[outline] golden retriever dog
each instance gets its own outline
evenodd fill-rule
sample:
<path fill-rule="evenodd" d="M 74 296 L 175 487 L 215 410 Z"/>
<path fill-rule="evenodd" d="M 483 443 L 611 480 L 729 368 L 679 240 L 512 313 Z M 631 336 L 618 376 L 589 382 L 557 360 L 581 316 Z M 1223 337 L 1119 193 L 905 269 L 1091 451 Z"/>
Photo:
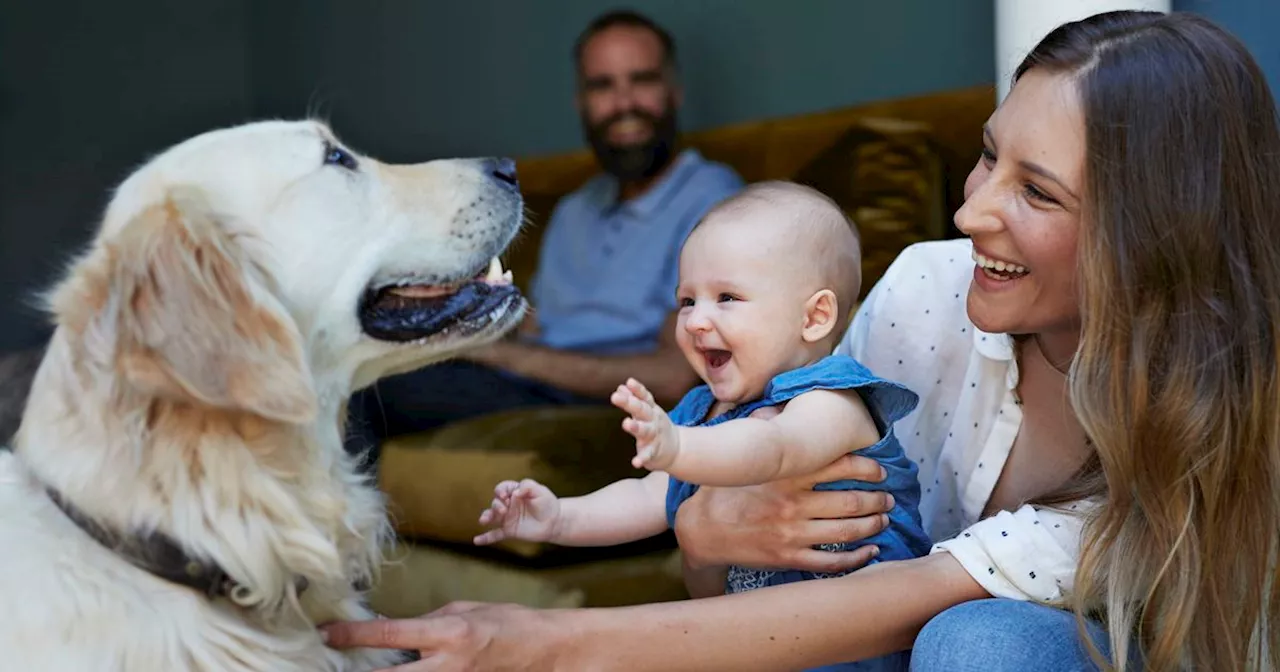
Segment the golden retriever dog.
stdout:
<path fill-rule="evenodd" d="M 12 450 L 0 452 L 0 669 L 36 672 L 327 671 L 369 670 L 394 664 L 402 653 L 370 650 L 340 652 L 323 646 L 317 623 L 373 618 L 361 593 L 375 577 L 389 532 L 382 498 L 341 446 L 348 395 L 383 376 L 419 367 L 498 338 L 519 322 L 527 306 L 496 260 L 520 228 L 524 209 L 512 161 L 494 159 L 444 160 L 404 166 L 386 165 L 344 147 L 322 123 L 269 121 L 213 131 L 180 143 L 140 166 L 113 194 L 95 238 L 47 297 L 57 327 L 35 378 Z"/>

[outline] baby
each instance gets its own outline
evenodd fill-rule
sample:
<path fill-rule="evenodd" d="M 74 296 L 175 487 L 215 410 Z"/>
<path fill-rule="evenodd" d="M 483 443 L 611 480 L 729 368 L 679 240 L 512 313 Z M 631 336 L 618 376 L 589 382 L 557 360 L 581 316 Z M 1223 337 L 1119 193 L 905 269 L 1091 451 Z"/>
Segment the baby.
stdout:
<path fill-rule="evenodd" d="M 860 286 L 860 248 L 856 230 L 832 200 L 810 188 L 787 182 L 754 183 L 711 210 L 691 233 L 680 251 L 677 340 L 684 354 L 705 384 L 690 391 L 668 415 L 639 381 L 629 380 L 613 394 L 611 401 L 629 415 L 622 428 L 636 438 L 634 465 L 652 471 L 646 477 L 619 481 L 582 497 L 559 498 L 535 480 L 499 483 L 492 506 L 481 514 L 480 523 L 492 529 L 476 537 L 476 544 L 490 544 L 508 538 L 582 546 L 616 545 L 657 535 L 674 523 L 677 508 L 701 486 L 744 486 L 809 474 L 852 451 L 878 460 L 888 475 L 882 483 L 847 481 L 819 484 L 817 489 L 858 489 L 888 491 L 896 500 L 886 530 L 855 544 L 819 547 L 825 550 L 848 550 L 870 542 L 881 550 L 874 562 L 918 557 L 931 549 L 917 510 L 920 495 L 916 465 L 907 459 L 893 432 L 893 423 L 914 409 L 918 397 L 902 386 L 879 378 L 850 357 L 831 354 L 849 320 Z M 795 570 L 768 570 L 734 567 L 728 573 L 726 591 L 739 592 L 775 584 L 831 576 Z M 905 669 L 906 656 L 891 656 L 838 669 Z"/>

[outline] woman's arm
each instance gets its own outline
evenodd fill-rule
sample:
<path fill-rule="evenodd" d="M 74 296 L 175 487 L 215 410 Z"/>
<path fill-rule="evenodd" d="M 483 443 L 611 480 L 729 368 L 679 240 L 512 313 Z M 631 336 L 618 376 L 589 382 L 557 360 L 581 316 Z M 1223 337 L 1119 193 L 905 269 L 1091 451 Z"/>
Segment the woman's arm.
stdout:
<path fill-rule="evenodd" d="M 951 606 L 987 595 L 949 554 L 941 553 L 912 560 L 882 563 L 839 578 L 800 582 L 715 598 L 606 609 L 538 611 L 505 605 L 454 605 L 422 619 L 339 624 L 326 629 L 331 647 L 368 646 L 422 650 L 422 660 L 395 669 L 404 670 L 480 669 L 485 670 L 790 670 L 876 657 L 909 648 L 919 630 L 930 618 Z"/>
<path fill-rule="evenodd" d="M 930 618 L 953 605 L 988 595 L 951 556 L 941 553 L 913 560 L 882 563 L 835 579 L 815 580 L 703 600 L 661 605 L 652 610 L 639 608 L 593 612 L 562 612 L 571 629 L 585 629 L 585 634 L 568 642 L 569 662 L 565 669 L 591 669 L 790 670 L 876 657 L 910 648 L 918 632 Z M 655 622 L 651 632 L 635 633 L 635 624 L 641 620 Z M 610 669 L 610 661 L 627 661 Z"/>

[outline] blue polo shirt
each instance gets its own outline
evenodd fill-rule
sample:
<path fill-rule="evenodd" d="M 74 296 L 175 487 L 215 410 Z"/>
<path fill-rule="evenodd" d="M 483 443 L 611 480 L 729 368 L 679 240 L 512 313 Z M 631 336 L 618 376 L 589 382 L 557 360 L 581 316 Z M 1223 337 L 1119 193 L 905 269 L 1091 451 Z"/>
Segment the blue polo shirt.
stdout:
<path fill-rule="evenodd" d="M 704 159 L 695 149 L 681 151 L 665 176 L 641 196 L 622 203 L 617 202 L 618 184 L 614 177 L 603 174 L 590 179 L 584 186 L 559 201 L 550 218 L 541 245 L 538 270 L 531 280 L 530 294 L 541 334 L 533 340 L 550 348 L 604 354 L 629 354 L 654 350 L 663 321 L 675 309 L 679 251 L 690 230 L 712 206 L 741 189 L 743 181 L 729 166 Z"/>

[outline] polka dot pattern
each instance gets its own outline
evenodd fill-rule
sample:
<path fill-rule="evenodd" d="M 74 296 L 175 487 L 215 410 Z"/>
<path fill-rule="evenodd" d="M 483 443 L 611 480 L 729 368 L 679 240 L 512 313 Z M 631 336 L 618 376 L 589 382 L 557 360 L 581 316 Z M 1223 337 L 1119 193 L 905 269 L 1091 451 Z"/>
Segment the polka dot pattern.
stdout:
<path fill-rule="evenodd" d="M 895 426 L 909 459 L 917 464 L 921 491 L 921 514 L 927 531 L 936 542 L 934 552 L 950 552 L 992 595 L 1039 601 L 1058 600 L 1071 586 L 1078 549 L 1083 504 L 1075 511 L 1038 511 L 1029 507 L 979 520 L 1005 463 L 1022 418 L 1020 403 L 1014 393 L 1018 374 L 1008 336 L 978 331 L 967 319 L 966 297 L 973 270 L 969 240 L 948 240 L 915 244 L 902 253 L 867 296 L 837 352 L 855 357 L 874 372 L 900 382 L 921 396 L 918 407 Z"/>

